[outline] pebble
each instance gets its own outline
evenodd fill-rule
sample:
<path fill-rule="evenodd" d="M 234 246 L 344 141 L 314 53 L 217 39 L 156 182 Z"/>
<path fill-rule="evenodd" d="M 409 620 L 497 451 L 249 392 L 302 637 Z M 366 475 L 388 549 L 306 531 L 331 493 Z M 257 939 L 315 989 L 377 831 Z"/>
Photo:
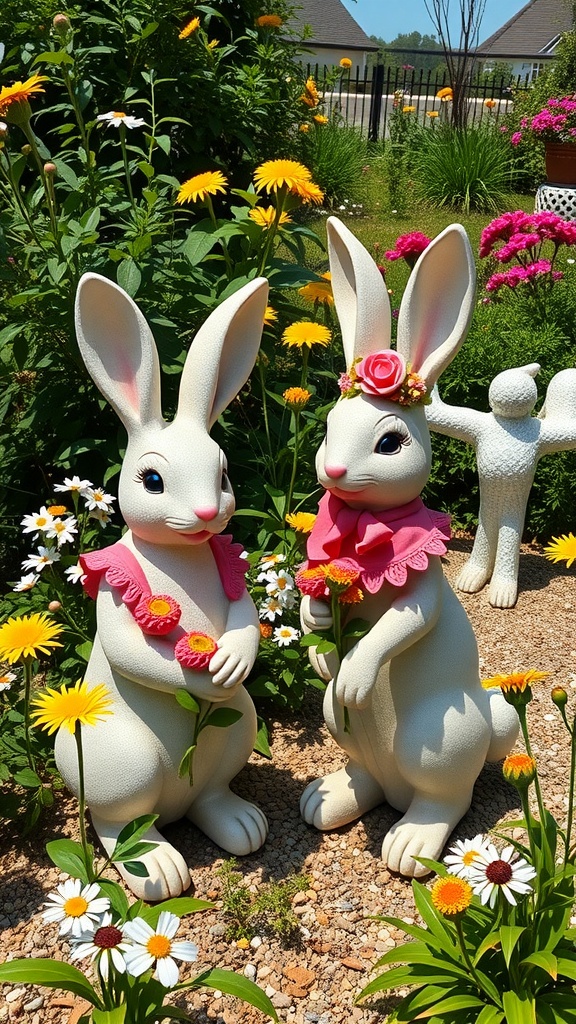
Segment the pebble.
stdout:
<path fill-rule="evenodd" d="M 245 977 L 254 982 L 256 980 L 257 970 L 256 965 L 249 963 L 244 968 L 243 972 Z"/>
<path fill-rule="evenodd" d="M 262 944 L 263 939 L 259 936 L 254 936 L 250 941 L 250 947 L 254 949 L 258 949 Z"/>
<path fill-rule="evenodd" d="M 11 1003 L 22 998 L 26 993 L 26 988 L 15 988 L 6 993 L 5 997 L 6 1003 L 10 1004 Z"/>
<path fill-rule="evenodd" d="M 24 1010 L 28 1012 L 32 1012 L 43 1007 L 45 1000 L 45 996 L 41 995 L 24 1004 Z"/>

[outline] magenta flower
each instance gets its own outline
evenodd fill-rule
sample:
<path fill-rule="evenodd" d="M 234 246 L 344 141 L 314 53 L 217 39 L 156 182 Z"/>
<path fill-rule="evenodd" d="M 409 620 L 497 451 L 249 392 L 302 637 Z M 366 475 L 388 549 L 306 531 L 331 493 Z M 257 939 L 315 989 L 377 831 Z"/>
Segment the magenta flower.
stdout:
<path fill-rule="evenodd" d="M 519 131 L 515 132 L 511 135 L 510 141 L 512 145 L 517 146 L 520 142 L 522 138 L 522 132 Z"/>
<path fill-rule="evenodd" d="M 394 250 L 389 250 L 385 252 L 385 258 L 391 261 L 404 258 L 412 269 L 420 254 L 431 244 L 431 239 L 427 236 L 420 232 L 415 231 L 404 235 L 399 236 L 396 240 Z"/>

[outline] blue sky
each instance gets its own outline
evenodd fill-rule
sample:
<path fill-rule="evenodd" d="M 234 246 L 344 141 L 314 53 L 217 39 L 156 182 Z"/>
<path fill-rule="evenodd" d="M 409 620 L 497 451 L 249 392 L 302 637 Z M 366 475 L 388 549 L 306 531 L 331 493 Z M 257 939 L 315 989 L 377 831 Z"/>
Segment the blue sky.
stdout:
<path fill-rule="evenodd" d="M 417 29 L 422 35 L 433 31 L 423 0 L 406 0 L 402 3 L 397 3 L 391 0 L 342 0 L 345 6 L 368 35 L 376 35 L 390 41 L 400 33 L 408 33 Z M 488 37 L 524 6 L 527 0 L 487 0 L 480 34 L 481 40 Z M 457 45 L 459 36 L 457 28 L 457 18 L 460 7 L 459 0 L 452 0 L 451 7 L 455 14 L 453 44 Z"/>

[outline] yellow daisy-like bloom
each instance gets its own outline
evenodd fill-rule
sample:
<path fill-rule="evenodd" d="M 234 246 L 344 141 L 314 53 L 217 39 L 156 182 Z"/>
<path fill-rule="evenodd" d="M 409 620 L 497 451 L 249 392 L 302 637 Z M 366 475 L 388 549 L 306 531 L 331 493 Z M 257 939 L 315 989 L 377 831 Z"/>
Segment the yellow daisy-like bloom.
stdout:
<path fill-rule="evenodd" d="M 325 580 L 330 589 L 337 588 L 347 588 L 355 584 L 359 577 L 359 571 L 330 563 L 324 566 L 324 572 Z"/>
<path fill-rule="evenodd" d="M 295 408 L 301 408 L 305 406 L 312 396 L 308 390 L 301 387 L 290 387 L 283 393 L 283 397 L 287 404 Z"/>
<path fill-rule="evenodd" d="M 210 195 L 215 195 L 219 192 L 225 193 L 228 182 L 226 177 L 219 171 L 208 171 L 194 176 L 183 183 L 175 201 L 180 204 L 205 200 Z"/>
<path fill-rule="evenodd" d="M 528 786 L 536 776 L 536 761 L 526 753 L 516 753 L 510 755 L 504 760 L 503 767 L 503 774 L 507 781 L 518 786 Z"/>
<path fill-rule="evenodd" d="M 262 207 L 255 206 L 249 213 L 249 217 L 259 226 L 266 230 L 271 228 L 275 222 L 276 214 L 276 210 L 274 206 Z M 292 223 L 292 218 L 284 212 L 281 212 L 277 227 L 281 229 L 284 224 Z"/>
<path fill-rule="evenodd" d="M 444 87 L 437 92 L 436 97 L 442 100 L 453 100 L 453 89 L 450 87 Z"/>
<path fill-rule="evenodd" d="M 178 38 L 181 40 L 187 38 L 195 32 L 196 32 L 200 25 L 200 17 L 195 17 L 189 21 L 179 34 Z"/>
<path fill-rule="evenodd" d="M 294 513 L 291 513 L 286 516 L 286 522 L 297 532 L 307 534 L 311 532 L 317 517 L 315 514 L 303 512 L 298 512 Z"/>
<path fill-rule="evenodd" d="M 314 345 L 326 346 L 330 343 L 331 337 L 331 331 L 323 325 L 314 322 L 306 321 L 299 321 L 291 325 L 285 329 L 282 336 L 282 340 L 284 344 L 290 347 L 297 347 L 301 349 L 305 347 L 311 348 Z"/>
<path fill-rule="evenodd" d="M 334 301 L 331 283 L 331 275 L 329 271 L 321 275 L 322 281 L 313 281 L 298 289 L 299 294 L 309 301 L 323 303 L 327 305 L 333 305 Z"/>
<path fill-rule="evenodd" d="M 546 558 L 555 563 L 562 561 L 566 561 L 566 566 L 569 568 L 576 559 L 576 537 L 571 533 L 553 538 L 551 543 L 544 548 L 544 553 Z"/>
<path fill-rule="evenodd" d="M 308 133 L 310 129 L 310 125 L 307 123 L 302 123 L 299 127 L 299 131 L 303 133 Z"/>
<path fill-rule="evenodd" d="M 312 203 L 319 206 L 323 201 L 324 197 L 324 193 L 315 183 L 311 181 L 307 183 L 303 183 L 293 191 L 301 198 L 303 203 Z"/>
<path fill-rule="evenodd" d="M 314 79 L 310 76 L 306 82 L 304 88 L 304 93 L 298 98 L 309 107 L 313 108 L 317 106 L 319 101 L 319 94 Z"/>
<path fill-rule="evenodd" d="M 436 909 L 445 916 L 450 917 L 463 912 L 469 907 L 472 901 L 473 889 L 465 879 L 455 876 L 449 875 L 442 878 L 438 878 L 431 889 L 431 900 Z"/>
<path fill-rule="evenodd" d="M 275 28 L 279 28 L 283 24 L 283 20 L 279 15 L 273 14 L 260 15 L 255 21 L 256 27 Z"/>
<path fill-rule="evenodd" d="M 60 516 L 64 514 L 68 511 L 66 505 L 52 505 L 47 507 L 47 510 L 51 516 Z"/>
<path fill-rule="evenodd" d="M 488 108 L 488 109 L 492 109 L 497 106 L 497 101 L 493 99 L 486 99 L 484 102 L 484 106 Z"/>
<path fill-rule="evenodd" d="M 61 727 L 66 728 L 73 735 L 77 724 L 93 726 L 105 716 L 112 714 L 112 702 L 109 691 L 104 684 L 98 684 L 89 690 L 87 682 L 79 680 L 73 687 L 67 687 L 63 684 L 60 691 L 50 688 L 36 697 L 32 702 L 34 709 L 31 716 L 34 720 L 34 724 L 51 734 Z"/>
<path fill-rule="evenodd" d="M 356 585 L 352 585 L 339 596 L 339 604 L 347 605 L 360 603 L 364 598 L 364 594 L 361 588 Z"/>
<path fill-rule="evenodd" d="M 522 693 L 535 682 L 540 681 L 548 676 L 551 673 L 534 670 L 527 670 L 529 671 L 498 675 L 486 679 L 482 681 L 482 687 L 486 689 L 500 688 L 503 693 L 515 692 L 516 693 Z"/>
<path fill-rule="evenodd" d="M 325 115 L 319 114 L 315 114 L 317 115 L 313 115 L 313 119 L 317 124 L 322 125 L 326 124 L 330 121 L 329 120 Z"/>
<path fill-rule="evenodd" d="M 57 641 L 62 632 L 62 627 L 54 622 L 44 613 L 36 613 L 26 616 L 9 618 L 0 628 L 0 659 L 5 660 L 12 664 L 24 658 L 37 658 L 39 652 L 49 655 L 52 648 L 63 646 Z"/>
<path fill-rule="evenodd" d="M 0 116 L 6 116 L 12 106 L 20 104 L 27 103 L 31 95 L 45 91 L 41 83 L 49 80 L 47 76 L 35 74 L 24 82 L 20 81 L 15 82 L 12 86 L 4 86 L 0 91 Z"/>
<path fill-rule="evenodd" d="M 352 66 L 352 60 L 346 57 L 343 57 L 339 62 L 339 66 L 345 69 L 350 69 Z"/>
<path fill-rule="evenodd" d="M 438 111 L 431 110 L 433 111 L 428 111 L 426 112 L 426 116 L 430 118 L 437 118 L 439 115 Z"/>
<path fill-rule="evenodd" d="M 415 112 L 417 108 L 413 105 L 407 105 L 402 108 L 402 112 L 406 114 Z"/>
<path fill-rule="evenodd" d="M 272 324 L 278 320 L 278 315 L 272 306 L 267 306 L 265 311 L 264 320 L 264 326 L 272 326 Z"/>
<path fill-rule="evenodd" d="M 254 171 L 254 180 L 257 191 L 276 192 L 281 188 L 286 187 L 289 191 L 293 192 L 303 185 L 311 182 L 311 173 L 306 166 L 298 162 L 286 159 L 278 159 L 264 162 Z"/>

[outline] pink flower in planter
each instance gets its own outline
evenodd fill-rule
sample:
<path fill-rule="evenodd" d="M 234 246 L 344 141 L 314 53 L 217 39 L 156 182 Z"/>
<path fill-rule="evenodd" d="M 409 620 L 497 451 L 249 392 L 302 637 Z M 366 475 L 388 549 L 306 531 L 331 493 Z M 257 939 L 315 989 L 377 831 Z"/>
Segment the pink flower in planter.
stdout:
<path fill-rule="evenodd" d="M 385 397 L 393 393 L 401 386 L 406 376 L 406 365 L 402 356 L 394 350 L 386 349 L 367 356 L 359 363 L 355 367 L 357 381 L 362 391 L 367 394 Z"/>

